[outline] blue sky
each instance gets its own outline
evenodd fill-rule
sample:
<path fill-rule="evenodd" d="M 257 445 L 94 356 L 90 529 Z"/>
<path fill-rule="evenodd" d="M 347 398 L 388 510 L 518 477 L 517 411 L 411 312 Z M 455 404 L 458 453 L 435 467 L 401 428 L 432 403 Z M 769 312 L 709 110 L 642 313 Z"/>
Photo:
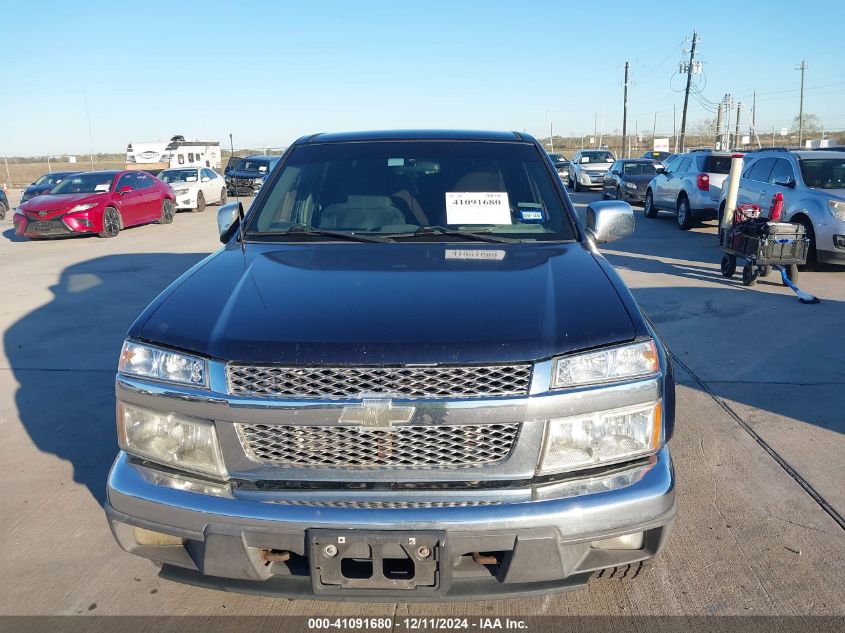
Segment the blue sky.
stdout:
<path fill-rule="evenodd" d="M 757 124 L 762 134 L 789 125 L 798 111 L 799 61 L 807 58 L 805 111 L 818 115 L 827 129 L 845 129 L 845 4 L 838 2 L 711 2 L 692 4 L 665 1 L 584 3 L 531 1 L 354 1 L 269 2 L 189 0 L 130 2 L 7 2 L 2 19 L 5 49 L 0 150 L 9 155 L 88 153 L 92 144 L 96 152 L 122 152 L 128 142 L 165 139 L 174 134 L 226 141 L 233 132 L 236 147 L 285 146 L 300 135 L 319 131 L 423 127 L 525 130 L 539 136 L 548 133 L 547 110 L 557 133 L 591 133 L 604 107 L 606 131 L 621 129 L 623 64 L 630 60 L 629 127 L 650 130 L 657 112 L 657 132 L 672 133 L 672 106 L 676 104 L 680 123 L 683 81 L 676 70 L 694 27 L 701 35 L 699 59 L 704 62 L 705 76 L 700 78 L 704 98 L 717 103 L 728 91 L 749 105 L 752 91 L 757 90 Z M 692 98 L 689 119 L 694 123 L 713 115 Z M 90 138 L 85 105 L 86 97 L 91 124 Z"/>

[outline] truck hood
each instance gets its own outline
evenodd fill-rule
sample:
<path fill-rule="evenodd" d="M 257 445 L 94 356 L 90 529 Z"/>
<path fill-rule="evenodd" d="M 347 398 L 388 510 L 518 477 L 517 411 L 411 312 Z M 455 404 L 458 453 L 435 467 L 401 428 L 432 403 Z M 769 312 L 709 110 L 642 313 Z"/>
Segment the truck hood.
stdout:
<path fill-rule="evenodd" d="M 330 364 L 477 363 L 543 359 L 562 353 L 630 340 L 636 336 L 633 321 L 615 288 L 595 256 L 578 243 L 546 245 L 512 244 L 493 245 L 461 242 L 375 244 L 334 243 L 247 244 L 245 260 L 239 247 L 228 246 L 184 274 L 149 307 L 130 330 L 130 336 L 223 360 L 262 363 Z"/>
<path fill-rule="evenodd" d="M 269 175 L 269 171 L 265 172 L 253 171 L 236 170 L 232 170 L 225 175 L 231 178 L 253 179 L 256 178 L 264 178 Z"/>

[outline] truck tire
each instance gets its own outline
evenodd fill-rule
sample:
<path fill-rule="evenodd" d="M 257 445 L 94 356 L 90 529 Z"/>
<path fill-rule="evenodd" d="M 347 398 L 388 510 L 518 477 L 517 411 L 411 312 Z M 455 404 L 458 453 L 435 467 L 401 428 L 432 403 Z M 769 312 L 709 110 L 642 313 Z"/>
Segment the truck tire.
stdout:
<path fill-rule="evenodd" d="M 651 560 L 645 560 L 629 564 L 599 570 L 594 573 L 593 578 L 607 581 L 616 579 L 623 580 L 633 579 L 643 574 L 651 565 Z"/>

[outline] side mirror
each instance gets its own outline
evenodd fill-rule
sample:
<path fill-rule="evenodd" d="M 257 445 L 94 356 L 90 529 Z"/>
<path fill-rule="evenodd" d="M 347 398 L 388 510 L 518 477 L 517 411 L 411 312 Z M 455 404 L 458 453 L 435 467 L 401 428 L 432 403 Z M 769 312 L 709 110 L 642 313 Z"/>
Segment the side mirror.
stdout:
<path fill-rule="evenodd" d="M 119 195 L 123 195 L 132 191 L 131 187 L 127 185 L 121 187 L 118 191 Z"/>
<path fill-rule="evenodd" d="M 611 242 L 628 236 L 633 233 L 635 224 L 633 210 L 629 203 L 613 200 L 611 201 L 599 201 L 591 203 L 587 206 L 587 233 L 595 244 Z"/>
<path fill-rule="evenodd" d="M 789 178 L 776 180 L 772 183 L 776 186 L 791 188 L 795 188 L 796 184 L 794 177 L 787 177 Z"/>
<path fill-rule="evenodd" d="M 610 172 L 612 173 L 610 174 L 617 175 L 621 175 L 621 172 L 618 170 L 614 170 Z"/>
<path fill-rule="evenodd" d="M 210 181 L 210 178 L 206 177 L 202 177 L 201 180 L 201 182 L 205 183 Z"/>
<path fill-rule="evenodd" d="M 228 243 L 232 236 L 238 228 L 243 218 L 244 214 L 243 205 L 239 202 L 235 202 L 224 205 L 219 208 L 217 215 L 218 231 L 221 243 Z"/>

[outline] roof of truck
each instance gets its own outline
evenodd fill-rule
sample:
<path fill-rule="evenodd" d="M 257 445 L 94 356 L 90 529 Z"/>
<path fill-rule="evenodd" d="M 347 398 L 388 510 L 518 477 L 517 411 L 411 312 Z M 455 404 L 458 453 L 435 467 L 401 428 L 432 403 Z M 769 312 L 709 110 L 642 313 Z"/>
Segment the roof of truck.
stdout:
<path fill-rule="evenodd" d="M 454 140 L 477 141 L 534 141 L 533 137 L 527 134 L 515 132 L 464 130 L 441 130 L 426 129 L 422 130 L 397 130 L 320 133 L 300 138 L 297 144 L 314 143 L 364 141 L 406 140 Z"/>

